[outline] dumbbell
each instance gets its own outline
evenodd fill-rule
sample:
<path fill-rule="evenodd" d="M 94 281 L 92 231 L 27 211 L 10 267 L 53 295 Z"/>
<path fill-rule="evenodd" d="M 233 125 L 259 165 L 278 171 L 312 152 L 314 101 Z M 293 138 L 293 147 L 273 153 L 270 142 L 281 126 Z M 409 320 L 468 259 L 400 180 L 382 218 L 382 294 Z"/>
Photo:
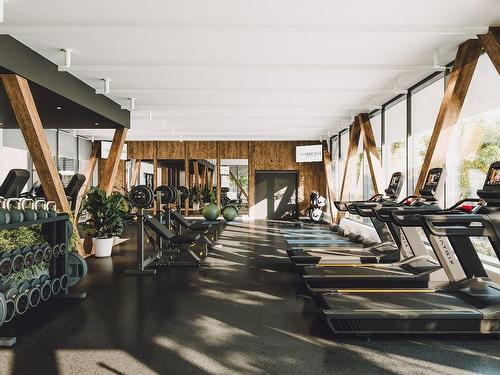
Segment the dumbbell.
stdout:
<path fill-rule="evenodd" d="M 1 254 L 0 259 L 0 277 L 5 278 L 9 276 L 12 272 L 12 267 L 13 267 L 10 250 Z"/>
<path fill-rule="evenodd" d="M 5 304 L 6 308 L 5 309 L 6 311 L 4 323 L 10 322 L 13 318 L 15 315 L 16 311 L 15 307 L 15 303 L 13 299 L 10 299 L 5 296 Z"/>
<path fill-rule="evenodd" d="M 57 217 L 57 207 L 55 202 L 53 201 L 48 201 L 47 204 L 47 208 L 48 216 L 49 218 L 53 218 Z"/>
<path fill-rule="evenodd" d="M 38 278 L 34 278 L 28 283 L 30 284 L 30 288 L 28 292 L 28 296 L 30 305 L 30 307 L 35 307 L 39 304 L 41 299 L 40 281 Z"/>
<path fill-rule="evenodd" d="M 24 266 L 27 268 L 31 267 L 34 265 L 35 259 L 35 255 L 31 248 L 29 247 L 25 247 L 22 249 L 22 253 L 24 257 Z"/>
<path fill-rule="evenodd" d="M 44 253 L 43 249 L 40 245 L 36 245 L 33 247 L 34 257 L 34 262 L 36 265 L 41 264 L 44 260 Z"/>
<path fill-rule="evenodd" d="M 16 249 L 11 252 L 12 266 L 12 272 L 15 273 L 22 271 L 24 267 L 25 262 L 24 255 L 21 249 Z"/>
<path fill-rule="evenodd" d="M 44 274 L 39 277 L 40 285 L 39 287 L 41 292 L 41 300 L 46 301 L 51 297 L 52 293 L 52 287 L 49 276 L 50 275 Z"/>
<path fill-rule="evenodd" d="M 68 287 L 69 279 L 67 275 L 65 274 L 60 277 L 60 279 L 61 291 L 64 292 L 66 291 Z"/>
<path fill-rule="evenodd" d="M 50 262 L 51 258 L 52 258 L 53 252 L 51 246 L 47 244 L 45 244 L 41 246 L 43 253 L 43 261 L 46 262 Z"/>
<path fill-rule="evenodd" d="M 27 292 L 29 285 L 26 283 L 22 284 L 21 283 L 19 288 L 12 288 L 7 291 L 5 295 L 7 300 L 12 300 L 14 304 L 14 312 L 18 315 L 22 315 L 26 312 L 29 307 L 29 298 Z"/>
<path fill-rule="evenodd" d="M 59 278 L 54 278 L 51 282 L 51 289 L 52 295 L 56 295 L 60 293 L 61 291 L 61 282 Z"/>
<path fill-rule="evenodd" d="M 52 256 L 56 258 L 61 254 L 60 244 L 59 246 L 59 244 L 55 244 L 52 248 Z"/>
<path fill-rule="evenodd" d="M 66 254 L 67 250 L 67 245 L 66 243 L 63 243 L 59 244 L 59 255 L 63 255 Z"/>

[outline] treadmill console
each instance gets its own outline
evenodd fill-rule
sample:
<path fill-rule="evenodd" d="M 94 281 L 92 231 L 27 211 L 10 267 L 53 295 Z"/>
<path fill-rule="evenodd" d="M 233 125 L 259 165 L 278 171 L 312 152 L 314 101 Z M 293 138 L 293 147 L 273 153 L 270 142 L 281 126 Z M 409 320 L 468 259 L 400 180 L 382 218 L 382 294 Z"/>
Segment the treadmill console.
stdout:
<path fill-rule="evenodd" d="M 429 170 L 427 176 L 426 181 L 423 187 L 419 192 L 421 196 L 425 199 L 429 201 L 438 201 L 442 200 L 444 193 L 444 186 L 446 171 L 442 168 L 433 168 Z"/>
<path fill-rule="evenodd" d="M 478 196 L 488 203 L 488 206 L 500 206 L 500 161 L 499 161 L 492 164 L 489 169 L 485 182 L 483 189 L 477 191 Z"/>
<path fill-rule="evenodd" d="M 388 188 L 384 190 L 386 194 L 389 198 L 396 199 L 399 197 L 404 182 L 403 175 L 401 172 L 396 172 L 392 174 L 390 182 Z"/>

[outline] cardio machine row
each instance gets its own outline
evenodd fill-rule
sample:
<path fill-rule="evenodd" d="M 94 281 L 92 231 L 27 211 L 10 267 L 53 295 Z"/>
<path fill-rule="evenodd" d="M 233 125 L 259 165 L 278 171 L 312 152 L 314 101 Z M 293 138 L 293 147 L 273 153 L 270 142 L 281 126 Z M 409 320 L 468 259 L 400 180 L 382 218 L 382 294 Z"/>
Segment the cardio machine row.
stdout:
<path fill-rule="evenodd" d="M 364 249 L 334 248 L 318 252 L 301 249 L 292 249 L 287 252 L 334 333 L 350 334 L 405 333 L 500 333 L 500 286 L 490 278 L 473 242 L 473 237 L 483 237 L 488 239 L 497 257 L 500 258 L 500 161 L 491 165 L 483 187 L 477 193 L 480 198 L 467 198 L 446 209 L 440 207 L 440 199 L 444 190 L 445 170 L 441 168 L 431 169 L 418 196 L 410 196 L 399 202 L 393 191 L 401 184 L 402 174 L 394 174 L 385 197 L 376 196 L 367 201 L 347 202 L 336 202 L 337 208 L 370 218 L 381 240 L 379 244 Z"/>

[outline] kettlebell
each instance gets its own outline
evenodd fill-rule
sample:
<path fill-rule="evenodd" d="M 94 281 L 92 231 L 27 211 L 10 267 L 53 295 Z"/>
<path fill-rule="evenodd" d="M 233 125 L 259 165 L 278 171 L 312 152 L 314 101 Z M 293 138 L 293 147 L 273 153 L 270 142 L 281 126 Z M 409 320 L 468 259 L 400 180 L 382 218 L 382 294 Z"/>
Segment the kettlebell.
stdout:
<path fill-rule="evenodd" d="M 5 205 L 6 201 L 5 198 L 0 196 L 0 224 L 6 224 L 10 223 L 10 214 L 8 210 L 6 209 Z"/>
<path fill-rule="evenodd" d="M 38 199 L 40 200 L 35 200 L 34 205 L 35 211 L 36 209 L 37 219 L 40 220 L 46 219 L 49 217 L 49 213 L 47 210 L 47 204 L 45 200 L 44 200 Z"/>
<path fill-rule="evenodd" d="M 6 206 L 9 211 L 10 215 L 10 222 L 13 223 L 19 223 L 24 221 L 24 217 L 23 213 L 19 208 L 19 199 L 17 198 L 8 198 L 6 202 Z"/>
<path fill-rule="evenodd" d="M 24 221 L 36 221 L 37 219 L 37 215 L 35 210 L 34 209 L 33 200 L 29 198 L 26 198 L 21 200 L 21 209 L 23 213 L 24 217 Z"/>
<path fill-rule="evenodd" d="M 48 201 L 47 203 L 48 217 L 51 218 L 57 217 L 56 204 L 54 201 Z"/>

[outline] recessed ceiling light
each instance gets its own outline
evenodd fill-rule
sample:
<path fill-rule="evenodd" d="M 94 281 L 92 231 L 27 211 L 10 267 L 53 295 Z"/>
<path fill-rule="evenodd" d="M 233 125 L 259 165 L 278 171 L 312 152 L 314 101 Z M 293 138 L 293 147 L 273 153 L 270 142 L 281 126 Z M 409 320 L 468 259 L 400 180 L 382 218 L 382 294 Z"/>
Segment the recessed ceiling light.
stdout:
<path fill-rule="evenodd" d="M 62 110 L 62 107 L 61 106 L 57 106 L 56 109 L 58 110 Z"/>
<path fill-rule="evenodd" d="M 97 126 L 99 125 L 99 122 L 95 122 L 94 125 Z"/>

